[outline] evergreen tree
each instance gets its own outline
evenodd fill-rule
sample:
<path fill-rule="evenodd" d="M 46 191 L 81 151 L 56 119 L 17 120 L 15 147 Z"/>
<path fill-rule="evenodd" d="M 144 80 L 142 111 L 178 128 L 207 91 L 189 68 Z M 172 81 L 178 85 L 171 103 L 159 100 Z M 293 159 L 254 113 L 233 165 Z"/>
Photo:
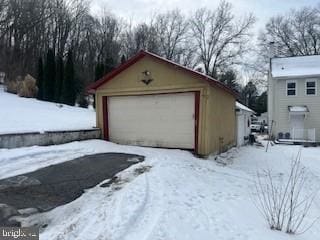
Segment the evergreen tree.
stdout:
<path fill-rule="evenodd" d="M 50 101 L 54 101 L 55 79 L 55 60 L 54 51 L 51 49 L 49 49 L 47 53 L 45 66 L 44 71 L 44 100 Z"/>
<path fill-rule="evenodd" d="M 254 111 L 255 109 L 256 98 L 258 94 L 257 88 L 252 81 L 249 81 L 245 87 L 243 89 L 241 94 L 242 94 L 243 101 L 248 107 L 253 109 Z"/>
<path fill-rule="evenodd" d="M 109 57 L 105 59 L 105 64 L 101 62 L 98 62 L 95 68 L 95 81 L 96 81 L 102 78 L 104 75 L 109 73 L 115 68 L 116 64 L 113 58 Z M 125 55 L 121 56 L 124 57 L 124 56 Z"/>
<path fill-rule="evenodd" d="M 260 114 L 266 112 L 267 110 L 267 91 L 266 91 L 261 94 L 261 95 L 257 97 L 255 106 L 254 110 L 258 113 Z"/>
<path fill-rule="evenodd" d="M 125 63 L 127 60 L 125 55 L 122 55 L 121 60 L 121 64 Z"/>
<path fill-rule="evenodd" d="M 64 71 L 64 67 L 63 60 L 61 56 L 59 56 L 57 57 L 56 66 L 56 72 L 55 89 L 55 100 L 56 102 L 60 102 L 61 100 L 61 95 L 63 80 Z"/>
<path fill-rule="evenodd" d="M 104 76 L 105 67 L 103 63 L 99 62 L 98 62 L 95 69 L 95 81 L 99 80 L 100 79 Z M 95 108 L 96 105 L 95 100 L 95 95 L 93 95 L 93 107 Z"/>
<path fill-rule="evenodd" d="M 38 91 L 37 95 L 37 99 L 41 100 L 45 99 L 42 97 L 44 97 L 43 90 L 44 90 L 43 83 L 44 79 L 42 78 L 44 78 L 43 65 L 42 57 L 40 57 L 38 61 L 38 70 L 37 83 Z"/>
<path fill-rule="evenodd" d="M 114 60 L 112 60 L 114 59 L 110 57 L 106 59 L 105 64 L 100 62 L 98 63 L 97 64 L 95 70 L 95 81 L 99 80 L 100 79 L 106 74 L 107 74 L 112 71 L 115 67 L 116 65 Z M 93 95 L 94 100 L 93 102 L 93 106 L 95 109 L 95 95 Z M 122 59 L 124 56 L 123 54 Z"/>
<path fill-rule="evenodd" d="M 88 108 L 89 103 L 87 98 L 85 94 L 85 91 L 83 90 L 81 91 L 80 91 L 78 99 L 78 101 L 77 101 L 79 105 L 79 107 L 86 108 Z"/>
<path fill-rule="evenodd" d="M 236 91 L 239 91 L 239 85 L 237 81 L 237 77 L 235 72 L 232 70 L 228 70 L 219 76 L 219 81 L 223 82 L 226 85 L 230 88 Z"/>
<path fill-rule="evenodd" d="M 107 57 L 105 61 L 104 74 L 108 74 L 109 73 L 116 67 L 116 63 L 112 57 Z"/>
<path fill-rule="evenodd" d="M 62 103 L 64 103 L 73 106 L 75 105 L 76 97 L 76 92 L 75 75 L 74 70 L 73 57 L 72 50 L 69 50 L 68 52 L 66 66 L 65 64 L 64 79 L 62 89 L 61 99 Z"/>
<path fill-rule="evenodd" d="M 99 63 L 96 65 L 95 72 L 95 81 L 96 81 L 103 77 L 105 69 L 105 67 L 103 63 Z"/>

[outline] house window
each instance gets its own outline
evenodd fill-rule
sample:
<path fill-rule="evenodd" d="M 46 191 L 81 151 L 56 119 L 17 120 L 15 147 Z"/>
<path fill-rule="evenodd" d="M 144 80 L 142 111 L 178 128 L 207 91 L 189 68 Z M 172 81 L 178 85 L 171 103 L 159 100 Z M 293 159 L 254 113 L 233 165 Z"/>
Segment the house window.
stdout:
<path fill-rule="evenodd" d="M 316 80 L 306 80 L 306 95 L 316 95 Z"/>
<path fill-rule="evenodd" d="M 287 96 L 296 96 L 297 86 L 297 82 L 295 81 L 287 81 Z"/>

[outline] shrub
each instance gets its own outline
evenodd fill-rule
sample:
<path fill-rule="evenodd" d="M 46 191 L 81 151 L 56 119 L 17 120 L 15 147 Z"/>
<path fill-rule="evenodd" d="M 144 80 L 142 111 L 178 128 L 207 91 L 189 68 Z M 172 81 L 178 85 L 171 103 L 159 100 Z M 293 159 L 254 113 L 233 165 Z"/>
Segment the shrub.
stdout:
<path fill-rule="evenodd" d="M 19 84 L 22 80 L 22 77 L 20 76 L 16 76 L 18 77 L 14 80 L 11 79 L 6 81 L 5 83 L 6 89 L 6 91 L 10 93 L 17 94 L 18 92 Z"/>
<path fill-rule="evenodd" d="M 6 91 L 10 93 L 17 94 L 18 90 L 18 82 L 16 81 L 9 81 L 5 83 L 6 87 Z"/>
<path fill-rule="evenodd" d="M 299 151 L 297 157 L 292 161 L 288 176 L 282 176 L 278 179 L 275 177 L 270 169 L 258 174 L 255 184 L 255 191 L 254 193 L 257 197 L 255 202 L 257 207 L 267 222 L 270 228 L 274 230 L 285 231 L 286 233 L 293 234 L 303 233 L 312 226 L 314 222 L 310 224 L 305 223 L 305 219 L 311 207 L 316 194 L 316 193 L 306 196 L 303 192 L 306 180 L 306 174 L 305 169 L 301 164 L 301 151 Z"/>
<path fill-rule="evenodd" d="M 36 97 L 38 92 L 38 88 L 36 82 L 36 81 L 32 76 L 28 74 L 24 79 L 24 80 L 19 83 L 18 86 L 18 95 L 21 97 L 34 98 Z"/>
<path fill-rule="evenodd" d="M 88 108 L 89 102 L 86 96 L 82 93 L 79 95 L 78 101 L 79 107 L 86 108 Z"/>

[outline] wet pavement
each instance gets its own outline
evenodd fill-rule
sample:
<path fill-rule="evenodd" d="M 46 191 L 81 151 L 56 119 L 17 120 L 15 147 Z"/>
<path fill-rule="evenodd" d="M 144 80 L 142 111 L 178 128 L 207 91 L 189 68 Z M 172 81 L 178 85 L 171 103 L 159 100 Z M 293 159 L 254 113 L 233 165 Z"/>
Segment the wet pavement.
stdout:
<path fill-rule="evenodd" d="M 16 210 L 23 209 L 28 209 L 32 212 L 41 212 L 50 210 L 58 206 L 71 202 L 81 196 L 85 189 L 91 188 L 107 179 L 112 179 L 116 174 L 132 165 L 143 161 L 145 157 L 136 155 L 117 153 L 104 153 L 102 154 L 89 155 L 72 160 L 43 168 L 36 171 L 0 180 L 0 226 L 20 225 L 18 223 L 9 221 L 10 217 L 16 215 Z"/>

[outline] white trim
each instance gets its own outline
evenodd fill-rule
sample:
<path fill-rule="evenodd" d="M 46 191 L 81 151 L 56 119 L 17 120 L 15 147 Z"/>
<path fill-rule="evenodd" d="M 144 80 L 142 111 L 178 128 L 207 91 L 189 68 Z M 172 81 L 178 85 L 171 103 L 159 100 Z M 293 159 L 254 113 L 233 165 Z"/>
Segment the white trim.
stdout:
<path fill-rule="evenodd" d="M 317 84 L 318 86 L 317 81 L 317 79 L 313 78 L 309 78 L 305 80 L 305 95 L 308 96 L 317 96 Z M 308 82 L 315 82 L 315 88 L 314 86 L 315 90 L 315 94 L 307 94 L 307 88 L 308 90 L 307 85 Z"/>
<path fill-rule="evenodd" d="M 298 79 L 298 80 L 302 79 L 311 78 L 319 78 L 320 76 L 319 74 L 314 74 L 316 75 L 305 75 L 289 76 L 274 77 L 272 76 L 273 81 L 274 80 L 290 80 L 294 78 L 294 79 Z"/>
<path fill-rule="evenodd" d="M 298 92 L 298 87 L 297 80 L 286 80 L 286 96 L 289 97 L 293 97 L 299 95 L 297 94 Z M 295 95 L 288 95 L 288 83 L 295 83 Z"/>
<path fill-rule="evenodd" d="M 249 112 L 255 113 L 253 110 L 244 105 L 237 101 L 236 102 L 236 109 L 243 110 Z"/>

